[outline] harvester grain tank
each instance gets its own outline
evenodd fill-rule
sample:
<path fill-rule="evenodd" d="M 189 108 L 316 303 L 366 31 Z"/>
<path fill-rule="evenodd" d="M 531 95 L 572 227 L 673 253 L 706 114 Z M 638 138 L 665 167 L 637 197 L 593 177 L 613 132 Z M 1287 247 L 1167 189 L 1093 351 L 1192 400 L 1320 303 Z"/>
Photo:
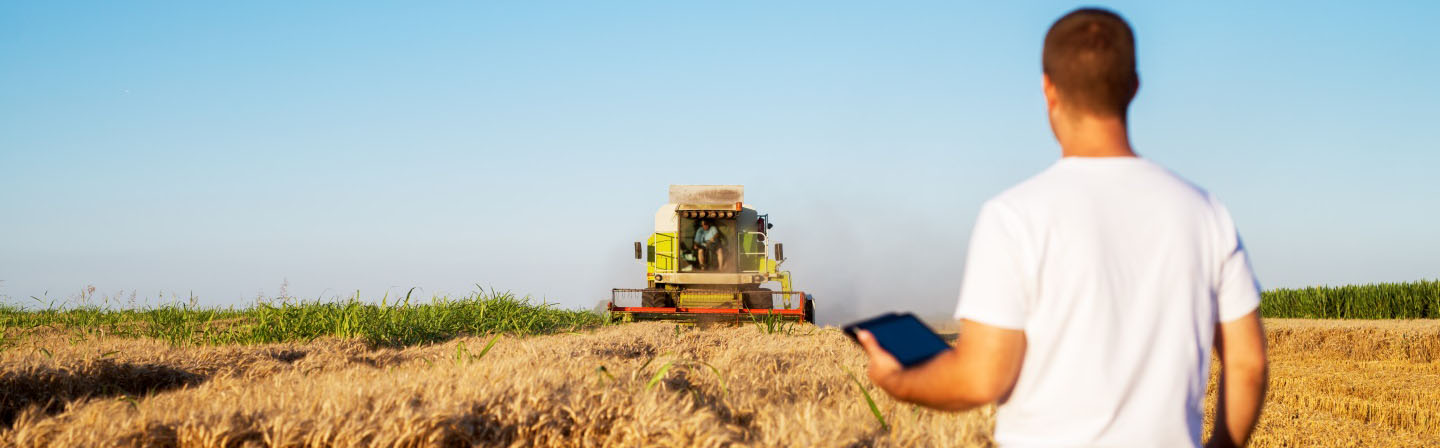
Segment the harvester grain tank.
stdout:
<path fill-rule="evenodd" d="M 654 230 L 645 242 L 635 242 L 634 257 L 645 262 L 646 287 L 642 289 L 614 289 L 608 308 L 612 315 L 624 320 L 745 320 L 759 317 L 814 322 L 813 297 L 792 289 L 790 271 L 779 270 L 785 259 L 783 245 L 769 241 L 770 218 L 744 202 L 744 187 L 737 185 L 670 185 L 669 202 L 659 208 L 654 217 Z"/>

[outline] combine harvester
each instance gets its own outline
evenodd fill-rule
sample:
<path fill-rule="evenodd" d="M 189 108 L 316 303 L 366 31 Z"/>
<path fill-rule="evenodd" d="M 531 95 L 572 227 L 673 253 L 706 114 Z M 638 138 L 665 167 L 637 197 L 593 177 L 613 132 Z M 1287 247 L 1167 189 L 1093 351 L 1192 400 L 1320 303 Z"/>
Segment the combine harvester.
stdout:
<path fill-rule="evenodd" d="M 778 269 L 785 259 L 782 244 L 776 243 L 771 258 L 768 230 L 773 227 L 767 214 L 761 214 L 744 203 L 744 187 L 736 185 L 671 185 L 668 202 L 655 213 L 655 230 L 645 243 L 635 242 L 634 258 L 645 260 L 647 289 L 614 289 L 608 308 L 612 317 L 622 321 L 649 320 L 700 321 L 745 321 L 758 318 L 815 322 L 813 299 L 809 294 L 792 290 L 790 273 Z M 771 282 L 778 283 L 778 290 L 762 287 Z"/>

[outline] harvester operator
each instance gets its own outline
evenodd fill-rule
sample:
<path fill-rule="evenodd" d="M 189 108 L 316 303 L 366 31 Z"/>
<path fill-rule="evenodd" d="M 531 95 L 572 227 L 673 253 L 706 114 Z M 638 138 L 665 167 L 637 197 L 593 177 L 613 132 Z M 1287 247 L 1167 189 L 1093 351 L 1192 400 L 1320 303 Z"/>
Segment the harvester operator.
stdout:
<path fill-rule="evenodd" d="M 1054 22 L 1044 40 L 1042 86 L 1051 128 L 1062 152 L 1061 159 L 1042 172 L 984 203 L 973 228 L 955 318 L 961 321 L 960 335 L 953 348 L 916 367 L 904 368 L 865 331 L 856 332 L 869 358 L 869 379 L 899 400 L 945 410 L 963 410 L 998 402 L 994 440 L 1003 447 L 1067 447 L 1090 446 L 1157 447 L 1199 446 L 1212 346 L 1221 365 L 1215 419 L 1208 446 L 1244 446 L 1259 417 L 1268 378 L 1264 330 L 1258 313 L 1259 287 L 1230 214 L 1214 196 L 1159 165 L 1136 155 L 1128 138 L 1127 109 L 1139 87 L 1132 29 L 1118 14 L 1101 9 L 1079 9 Z"/>
<path fill-rule="evenodd" d="M 723 252 L 718 244 L 721 239 L 720 233 L 710 220 L 700 220 L 700 226 L 696 231 L 694 238 L 694 247 L 696 252 L 697 262 L 701 270 L 709 270 L 724 263 Z M 713 267 L 710 262 L 716 262 Z"/>

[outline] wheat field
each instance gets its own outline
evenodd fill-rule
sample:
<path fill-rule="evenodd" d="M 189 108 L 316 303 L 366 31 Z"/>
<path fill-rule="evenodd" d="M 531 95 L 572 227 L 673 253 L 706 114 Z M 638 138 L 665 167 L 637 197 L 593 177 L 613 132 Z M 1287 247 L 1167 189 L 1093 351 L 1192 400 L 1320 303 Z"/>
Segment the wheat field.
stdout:
<path fill-rule="evenodd" d="M 201 346 L 143 338 L 88 335 L 50 328 L 0 353 L 0 446 L 934 446 L 989 446 L 993 419 L 990 407 L 957 414 L 934 412 L 891 401 L 865 380 L 863 355 L 838 330 L 801 327 L 777 334 L 758 326 L 691 328 L 661 323 L 640 323 L 542 336 L 478 336 L 407 347 L 377 347 L 358 339 L 321 338 L 307 343 Z M 1440 439 L 1440 324 L 1433 321 L 1326 321 L 1267 319 L 1272 365 L 1270 397 L 1253 446 L 1438 446 Z M 873 394 L 884 425 L 873 415 L 859 387 Z"/>

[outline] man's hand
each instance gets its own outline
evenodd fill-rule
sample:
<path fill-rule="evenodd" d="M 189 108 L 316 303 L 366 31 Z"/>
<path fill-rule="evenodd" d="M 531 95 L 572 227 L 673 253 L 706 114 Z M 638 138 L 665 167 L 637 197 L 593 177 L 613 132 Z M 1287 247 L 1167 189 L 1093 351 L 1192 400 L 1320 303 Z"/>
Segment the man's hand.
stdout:
<path fill-rule="evenodd" d="M 871 333 L 866 330 L 857 330 L 856 337 L 869 359 L 868 376 L 873 383 L 885 390 L 889 390 L 891 385 L 898 377 L 904 368 L 893 355 L 883 349 Z"/>
<path fill-rule="evenodd" d="M 856 336 L 869 360 L 868 375 L 872 382 L 898 400 L 942 410 L 959 411 L 995 402 L 1007 394 L 1018 378 L 1025 349 L 1024 331 L 991 326 L 964 319 L 958 344 L 922 364 L 906 369 L 889 353 L 879 346 L 873 335 L 863 330 L 857 331 Z"/>

